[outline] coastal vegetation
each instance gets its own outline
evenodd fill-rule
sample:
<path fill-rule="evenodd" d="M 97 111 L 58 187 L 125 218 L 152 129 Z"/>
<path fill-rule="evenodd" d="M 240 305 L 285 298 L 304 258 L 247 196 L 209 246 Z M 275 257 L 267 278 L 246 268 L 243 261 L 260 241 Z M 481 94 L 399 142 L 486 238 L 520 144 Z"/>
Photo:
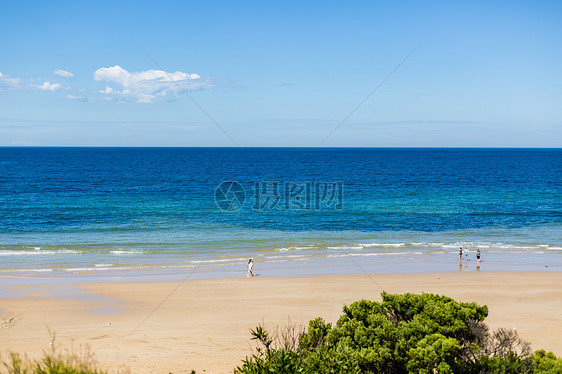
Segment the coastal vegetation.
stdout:
<path fill-rule="evenodd" d="M 489 313 L 487 307 L 471 303 L 457 302 L 448 297 L 432 294 L 393 294 L 383 293 L 381 302 L 362 300 L 345 307 L 341 316 L 334 326 L 320 318 L 310 321 L 306 331 L 289 333 L 273 334 L 260 326 L 251 331 L 253 338 L 259 345 L 252 356 L 246 358 L 241 366 L 234 369 L 237 374 L 286 373 L 509 373 L 562 373 L 562 359 L 542 350 L 532 353 L 529 343 L 521 339 L 515 330 L 501 328 L 493 332 L 483 321 Z"/>
<path fill-rule="evenodd" d="M 50 349 L 45 351 L 40 359 L 33 359 L 14 352 L 10 352 L 7 359 L 0 359 L 0 373 L 17 374 L 108 374 L 108 371 L 100 369 L 95 359 L 94 354 L 90 349 L 89 345 L 84 346 L 74 347 L 68 350 L 61 351 L 56 348 L 56 335 L 53 331 L 49 330 L 50 337 Z"/>
<path fill-rule="evenodd" d="M 53 350 L 52 352 L 44 352 L 42 359 L 30 359 L 17 353 L 10 353 L 9 357 L 6 361 L 2 361 L 3 368 L 0 368 L 0 372 L 4 372 L 5 369 L 8 374 L 108 374 L 108 372 L 98 368 L 96 363 L 90 355 L 80 355 L 68 352 L 64 353 L 58 353 Z"/>

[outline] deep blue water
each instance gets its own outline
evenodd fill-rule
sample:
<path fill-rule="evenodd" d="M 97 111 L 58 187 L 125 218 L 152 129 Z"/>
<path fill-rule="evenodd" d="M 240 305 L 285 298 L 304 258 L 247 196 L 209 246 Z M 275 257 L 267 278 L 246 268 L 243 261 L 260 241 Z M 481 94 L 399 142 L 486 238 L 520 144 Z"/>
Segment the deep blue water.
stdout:
<path fill-rule="evenodd" d="M 460 244 L 507 251 L 562 251 L 562 149 L 449 149 L 233 148 L 0 148 L 0 266 L 17 268 L 114 264 L 149 264 L 200 260 L 208 253 L 226 258 L 247 257 L 249 253 L 312 254 L 323 255 L 339 248 L 375 251 L 423 251 L 454 250 Z M 244 205 L 236 211 L 224 211 L 215 201 L 216 188 L 224 181 L 237 181 L 245 193 L 243 202 L 238 190 L 225 196 L 227 203 L 236 197 Z"/>

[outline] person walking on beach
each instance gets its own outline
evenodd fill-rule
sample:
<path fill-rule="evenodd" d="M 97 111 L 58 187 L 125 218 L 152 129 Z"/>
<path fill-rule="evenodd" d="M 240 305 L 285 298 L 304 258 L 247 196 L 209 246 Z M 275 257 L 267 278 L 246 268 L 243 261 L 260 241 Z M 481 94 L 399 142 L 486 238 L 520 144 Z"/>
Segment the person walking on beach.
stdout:
<path fill-rule="evenodd" d="M 465 261 L 468 261 L 468 257 L 469 253 L 468 246 L 464 251 Z"/>
<path fill-rule="evenodd" d="M 476 253 L 476 257 L 479 264 L 480 261 L 480 251 L 481 250 L 477 249 Z"/>
<path fill-rule="evenodd" d="M 459 247 L 459 261 L 463 260 L 462 259 L 462 255 L 463 251 L 462 247 Z"/>
<path fill-rule="evenodd" d="M 248 268 L 247 276 L 255 276 L 253 269 L 254 263 L 252 259 L 251 258 L 248 262 L 247 268 Z"/>

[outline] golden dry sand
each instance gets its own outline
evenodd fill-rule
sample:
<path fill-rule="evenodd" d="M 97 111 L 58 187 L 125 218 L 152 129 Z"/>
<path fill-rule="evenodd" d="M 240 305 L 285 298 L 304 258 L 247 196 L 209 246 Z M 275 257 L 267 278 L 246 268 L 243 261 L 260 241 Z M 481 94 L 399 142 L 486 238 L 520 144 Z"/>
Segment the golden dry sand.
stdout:
<path fill-rule="evenodd" d="M 185 373 L 194 368 L 199 373 L 229 373 L 251 350 L 249 330 L 261 322 L 270 327 L 291 323 L 305 326 L 310 319 L 320 316 L 333 323 L 340 314 L 342 306 L 359 299 L 380 299 L 380 289 L 367 275 L 316 276 L 295 278 L 273 278 L 265 277 L 185 281 L 155 312 L 155 308 L 179 283 L 97 283 L 76 286 L 81 292 L 70 286 L 58 287 L 57 292 L 68 292 L 73 298 L 51 298 L 50 288 L 57 286 L 21 287 L 14 290 L 20 296 L 0 300 L 0 347 L 4 356 L 7 349 L 37 357 L 43 349 L 49 349 L 49 328 L 56 333 L 56 345 L 59 349 L 89 344 L 103 368 L 114 370 L 124 363 L 134 373 Z M 562 272 L 507 272 L 483 273 L 404 274 L 371 275 L 373 279 L 389 293 L 428 292 L 448 295 L 459 301 L 475 301 L 489 306 L 490 314 L 486 321 L 492 327 L 515 327 L 522 337 L 532 342 L 534 349 L 544 348 L 562 356 Z"/>

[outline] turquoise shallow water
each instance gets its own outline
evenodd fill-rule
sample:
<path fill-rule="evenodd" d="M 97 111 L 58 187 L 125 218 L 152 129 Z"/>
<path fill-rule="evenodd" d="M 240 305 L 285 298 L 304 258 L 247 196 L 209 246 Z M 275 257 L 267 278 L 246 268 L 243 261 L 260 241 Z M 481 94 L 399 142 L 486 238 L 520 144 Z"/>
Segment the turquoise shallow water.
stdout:
<path fill-rule="evenodd" d="M 393 269 L 445 269 L 457 271 L 457 247 L 480 248 L 489 265 L 504 263 L 507 268 L 528 266 L 530 270 L 549 265 L 552 269 L 562 265 L 562 149 L 361 149 L 197 148 L 0 148 L 0 274 L 84 272 L 103 274 L 130 269 L 185 269 L 212 264 L 237 271 L 249 257 L 256 257 L 266 268 L 286 262 L 312 273 L 323 267 L 333 273 L 347 268 L 345 256 L 353 256 L 376 271 L 383 262 Z M 408 265 L 414 259 L 426 266 Z M 300 273 L 290 268 L 281 272 Z"/>

